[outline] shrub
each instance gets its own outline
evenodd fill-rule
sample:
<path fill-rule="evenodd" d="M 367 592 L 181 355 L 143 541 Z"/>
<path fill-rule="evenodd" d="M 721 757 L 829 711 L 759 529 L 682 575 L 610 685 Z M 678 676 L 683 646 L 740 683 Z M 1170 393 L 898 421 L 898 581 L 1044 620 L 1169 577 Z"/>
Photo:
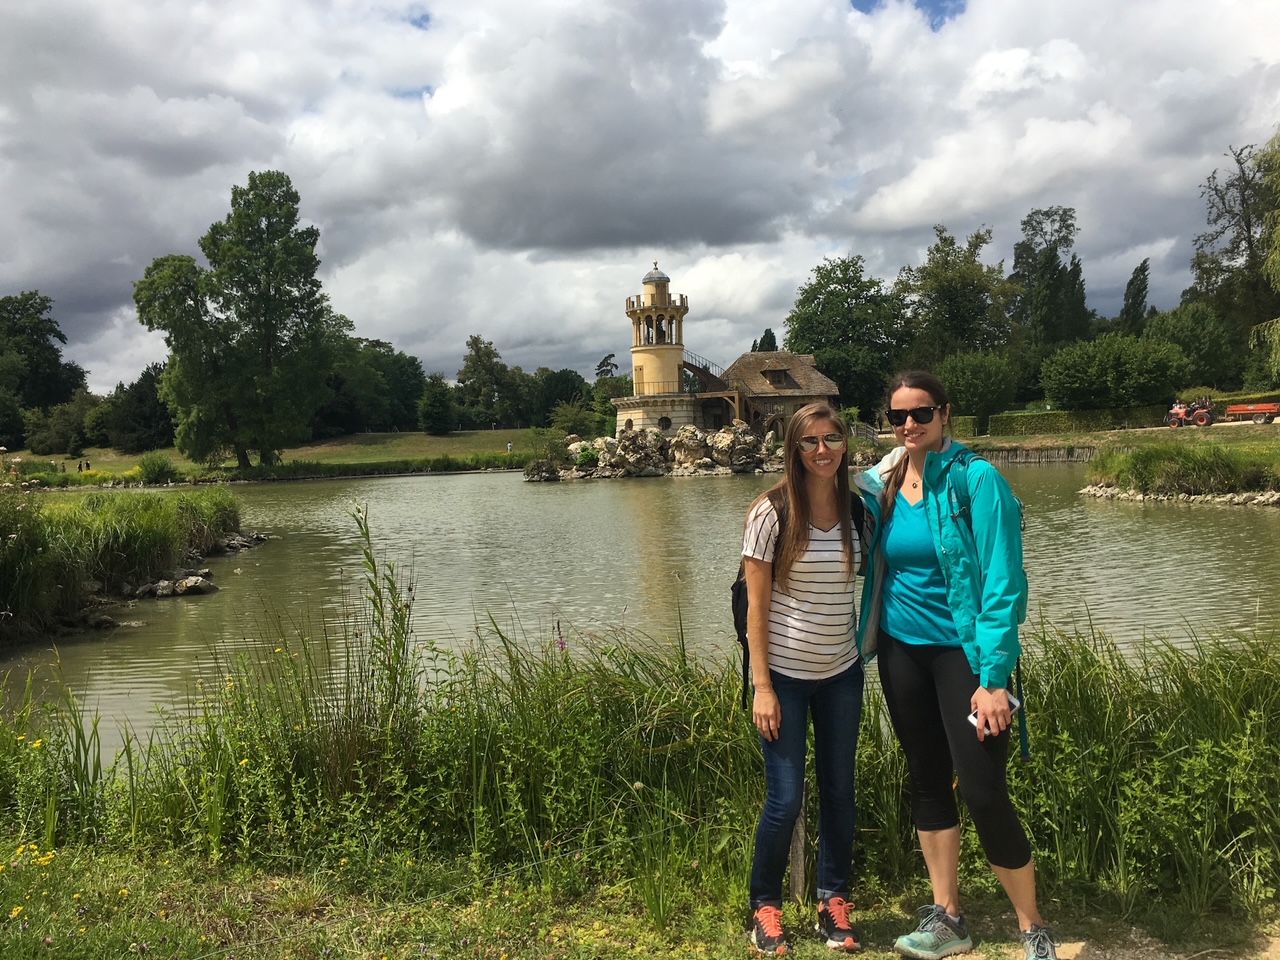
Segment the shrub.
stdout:
<path fill-rule="evenodd" d="M 1104 334 L 1093 341 L 1072 343 L 1046 358 L 1041 368 L 1041 380 L 1046 396 L 1059 407 L 1073 410 L 1140 406 L 1166 403 L 1173 397 L 1177 388 L 1187 381 L 1188 364 L 1179 347 L 1164 341 L 1122 336 L 1117 334 Z"/>
<path fill-rule="evenodd" d="M 938 369 L 938 375 L 946 385 L 955 409 L 959 413 L 977 418 L 973 435 L 987 432 L 989 416 L 1007 408 L 1014 399 L 1017 383 L 1015 367 L 1005 357 L 985 352 L 956 353 L 946 358 Z"/>
<path fill-rule="evenodd" d="M 141 473 L 142 482 L 149 485 L 158 485 L 174 482 L 179 479 L 179 472 L 169 457 L 159 451 L 153 451 L 145 454 L 139 459 L 138 467 Z"/>
<path fill-rule="evenodd" d="M 1131 429 L 1160 426 L 1167 411 L 1164 405 L 1123 409 L 1080 410 L 1057 410 L 1041 412 L 1022 412 L 993 415 L 989 423 L 990 436 L 1024 436 L 1051 433 L 1087 432 L 1121 429 Z"/>

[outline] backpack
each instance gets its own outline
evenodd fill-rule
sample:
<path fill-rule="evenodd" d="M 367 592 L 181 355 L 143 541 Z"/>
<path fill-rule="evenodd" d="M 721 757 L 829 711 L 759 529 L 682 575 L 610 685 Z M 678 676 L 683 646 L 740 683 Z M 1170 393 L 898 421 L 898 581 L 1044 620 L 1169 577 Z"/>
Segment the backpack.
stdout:
<path fill-rule="evenodd" d="M 749 692 L 751 687 L 750 656 L 747 632 L 748 610 L 748 592 L 745 580 L 745 558 L 740 563 L 738 573 L 731 587 L 731 606 L 735 630 L 742 654 L 742 709 L 748 709 L 750 704 Z M 862 545 L 865 507 L 857 490 L 851 490 L 851 522 Z M 776 513 L 778 524 L 775 544 L 781 544 L 787 518 L 786 499 L 776 492 L 769 494 Z M 859 558 L 855 556 L 855 571 L 859 564 Z"/>
<path fill-rule="evenodd" d="M 986 459 L 967 449 L 953 460 L 952 471 L 961 468 L 951 488 L 957 493 L 958 507 L 957 516 L 963 516 L 972 536 L 972 518 L 970 506 L 971 501 L 968 478 L 968 464 L 975 459 Z M 1021 758 L 1024 763 L 1030 762 L 1030 750 L 1026 716 L 1027 710 L 1018 711 L 1018 720 Z M 1025 704 L 1020 656 L 1015 664 L 1016 696 Z M 1025 531 L 1025 506 L 1022 500 L 1014 494 L 1014 499 L 1018 506 L 1020 530 Z M 1018 610 L 1018 623 L 1024 622 L 1027 614 L 1026 594 Z M 1024 582 L 1028 582 L 1024 566 L 1023 573 Z"/>

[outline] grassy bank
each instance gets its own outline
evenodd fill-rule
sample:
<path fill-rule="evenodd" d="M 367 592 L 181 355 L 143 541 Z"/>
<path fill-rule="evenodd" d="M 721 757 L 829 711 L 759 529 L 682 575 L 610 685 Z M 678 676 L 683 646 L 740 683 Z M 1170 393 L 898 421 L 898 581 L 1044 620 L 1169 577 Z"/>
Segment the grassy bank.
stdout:
<path fill-rule="evenodd" d="M 758 742 L 739 697 L 737 664 L 692 659 L 678 641 L 658 643 L 625 633 L 518 639 L 495 632 L 466 655 L 416 646 L 409 634 L 410 590 L 376 562 L 364 527 L 366 581 L 341 634 L 324 646 L 280 633 L 241 660 L 220 665 L 147 743 L 131 742 L 116 763 L 99 755 L 95 724 L 69 693 L 50 709 L 26 699 L 10 705 L 0 726 L 0 809 L 14 854 L 0 873 L 0 955 L 121 956 L 141 942 L 161 956 L 314 957 L 441 956 L 569 958 L 659 953 L 740 956 L 752 833 L 763 791 Z M 1125 658 L 1104 638 L 1043 630 L 1027 656 L 1027 692 L 1033 760 L 1010 770 L 1014 793 L 1032 834 L 1050 915 L 1075 926 L 1075 937 L 1107 936 L 1108 925 L 1134 921 L 1185 946 L 1243 944 L 1272 917 L 1280 874 L 1280 651 L 1271 638 L 1208 640 L 1189 650 L 1155 647 Z M 876 905 L 866 919 L 871 942 L 882 953 L 925 893 L 903 800 L 904 766 L 873 690 L 860 744 L 858 903 Z M 971 834 L 966 835 L 961 876 L 976 919 L 993 885 Z M 991 901 L 981 934 L 991 942 L 1011 942 L 1002 907 Z M 825 956 L 822 946 L 804 940 L 799 951 Z"/>
<path fill-rule="evenodd" d="M 172 448 L 157 452 L 169 461 L 181 480 L 280 479 L 443 472 L 491 469 L 521 469 L 536 456 L 537 438 L 532 430 L 463 431 L 439 437 L 413 432 L 355 434 L 286 449 L 277 466 L 240 471 L 231 460 L 214 467 L 192 462 Z M 6 466 L 15 459 L 21 479 L 39 479 L 43 485 L 54 487 L 140 482 L 144 479 L 140 465 L 145 455 L 125 455 L 108 448 L 88 448 L 80 458 L 35 456 L 24 450 L 7 456 Z M 76 468 L 87 462 L 92 469 L 82 473 Z"/>
<path fill-rule="evenodd" d="M 117 592 L 123 583 L 136 584 L 172 571 L 190 551 L 205 552 L 219 535 L 239 529 L 239 511 L 229 490 L 217 488 L 170 492 L 91 492 L 57 499 L 7 484 L 0 487 L 0 637 L 47 629 L 59 618 L 75 614 L 87 599 L 89 582 L 96 581 L 108 592 Z"/>
<path fill-rule="evenodd" d="M 463 431 L 438 438 L 419 433 L 354 434 L 285 450 L 278 466 L 238 471 L 230 462 L 213 469 L 186 460 L 173 449 L 162 451 L 183 479 L 284 479 L 445 472 L 491 469 L 520 469 L 538 456 L 539 442 L 532 430 Z M 1025 450 L 1030 451 L 1086 448 L 1099 451 L 1140 449 L 1174 442 L 1188 449 L 1216 445 L 1280 459 L 1280 426 L 1248 423 L 1182 429 L 1174 438 L 1168 428 L 1012 437 L 969 437 L 963 441 L 977 451 Z M 135 483 L 141 480 L 140 456 L 127 456 L 108 449 L 89 449 L 81 460 L 66 458 L 34 458 L 24 451 L 17 454 L 23 478 L 39 478 L 44 485 L 55 486 L 116 482 Z M 76 465 L 86 459 L 93 467 L 87 474 L 76 473 Z M 887 436 L 879 443 L 882 451 L 892 443 Z M 512 452 L 507 454 L 506 443 L 512 443 Z M 70 465 L 66 474 L 59 467 Z"/>
<path fill-rule="evenodd" d="M 1090 462 L 1088 473 L 1090 483 L 1160 495 L 1193 495 L 1272 491 L 1280 489 L 1280 457 L 1275 449 L 1259 449 L 1249 445 L 1226 446 L 1216 443 L 1182 443 L 1180 438 L 1127 451 L 1103 450 Z"/>

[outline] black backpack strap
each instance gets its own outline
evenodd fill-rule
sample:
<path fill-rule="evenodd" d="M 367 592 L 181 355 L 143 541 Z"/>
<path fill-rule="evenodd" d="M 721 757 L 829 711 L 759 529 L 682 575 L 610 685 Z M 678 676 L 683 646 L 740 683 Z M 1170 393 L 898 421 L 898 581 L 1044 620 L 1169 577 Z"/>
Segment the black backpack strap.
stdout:
<path fill-rule="evenodd" d="M 743 710 L 750 708 L 751 692 L 750 650 L 747 634 L 746 618 L 749 614 L 745 576 L 745 559 L 740 564 L 738 577 L 733 586 L 733 600 L 735 617 L 740 604 L 743 613 L 738 638 L 742 653 L 742 687 L 741 700 Z M 777 520 L 777 528 L 775 538 L 775 558 L 784 533 L 787 512 L 785 497 L 772 495 L 769 498 L 774 508 Z"/>

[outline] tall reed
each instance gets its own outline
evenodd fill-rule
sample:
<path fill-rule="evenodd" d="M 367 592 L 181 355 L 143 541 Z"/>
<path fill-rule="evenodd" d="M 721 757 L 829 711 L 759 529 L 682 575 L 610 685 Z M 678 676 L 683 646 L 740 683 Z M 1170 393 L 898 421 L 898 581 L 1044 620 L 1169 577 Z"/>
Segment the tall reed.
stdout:
<path fill-rule="evenodd" d="M 736 662 L 691 656 L 681 635 L 665 643 L 620 630 L 586 634 L 557 623 L 549 635 L 532 638 L 490 622 L 460 654 L 416 642 L 410 631 L 413 586 L 373 550 L 366 515 L 357 513 L 365 566 L 358 593 L 335 633 L 323 637 L 277 618 L 263 644 L 204 678 L 188 705 L 144 745 L 131 741 L 117 766 L 99 763 L 93 722 L 70 699 L 46 714 L 20 699 L 0 724 L 0 809 L 17 834 L 63 845 L 84 842 L 191 851 L 210 860 L 330 870 L 362 886 L 379 885 L 390 861 L 409 857 L 425 866 L 408 881 L 433 890 L 467 872 L 480 881 L 515 869 L 535 884 L 572 896 L 602 882 L 630 892 L 660 927 L 700 890 L 741 898 L 764 789 L 759 739 L 740 700 Z M 1106 636 L 1044 630 L 1028 642 L 1025 675 L 1033 760 L 1010 766 L 1010 780 L 1049 893 L 1136 912 L 1173 902 L 1181 915 L 1223 910 L 1259 917 L 1280 887 L 1280 650 L 1268 636 L 1201 639 L 1187 649 L 1155 643 L 1121 651 Z M 905 802 L 905 768 L 875 686 L 869 687 L 859 747 L 859 889 L 899 893 L 923 877 Z M 966 830 L 964 884 L 989 883 L 986 864 Z"/>
<path fill-rule="evenodd" d="M 1101 450 L 1090 464 L 1088 474 L 1090 482 L 1136 490 L 1147 494 L 1168 495 L 1226 494 L 1280 489 L 1280 468 L 1271 454 L 1211 444 L 1162 443 L 1127 451 Z"/>
<path fill-rule="evenodd" d="M 34 632 L 48 627 L 57 616 L 75 612 L 83 602 L 86 582 L 95 580 L 110 591 L 170 573 L 190 551 L 206 552 L 219 535 L 239 529 L 239 510 L 233 495 L 223 487 L 176 492 L 97 492 L 54 496 L 29 492 L 10 486 L 0 489 L 0 634 L 24 628 Z"/>

